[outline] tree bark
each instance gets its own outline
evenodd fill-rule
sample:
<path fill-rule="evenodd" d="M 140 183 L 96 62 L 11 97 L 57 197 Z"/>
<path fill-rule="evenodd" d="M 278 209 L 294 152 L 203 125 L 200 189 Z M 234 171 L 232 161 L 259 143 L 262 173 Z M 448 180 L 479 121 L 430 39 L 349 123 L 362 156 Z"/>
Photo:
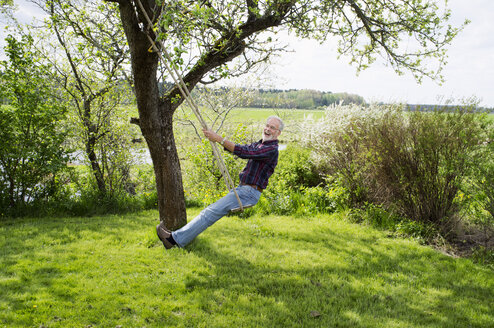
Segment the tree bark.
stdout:
<path fill-rule="evenodd" d="M 93 172 L 97 185 L 99 191 L 102 195 L 106 195 L 106 185 L 105 185 L 103 173 L 99 164 L 95 150 L 97 138 L 97 132 L 95 126 L 91 122 L 91 100 L 87 99 L 83 101 L 83 119 L 82 117 L 83 124 L 87 132 L 87 135 L 85 139 L 86 154 L 90 162 L 91 168 Z"/>
<path fill-rule="evenodd" d="M 139 115 L 139 126 L 148 146 L 154 168 L 158 199 L 158 207 L 160 220 L 164 222 L 167 228 L 175 230 L 186 224 L 186 211 L 180 164 L 173 132 L 173 116 L 176 104 L 172 106 L 171 95 L 160 98 L 157 76 L 159 56 L 155 53 L 149 52 L 150 44 L 145 33 L 140 30 L 135 11 L 130 1 L 119 1 L 120 15 L 130 48 L 132 69 L 134 77 L 134 85 Z M 154 0 L 143 1 L 144 6 L 154 4 Z"/>

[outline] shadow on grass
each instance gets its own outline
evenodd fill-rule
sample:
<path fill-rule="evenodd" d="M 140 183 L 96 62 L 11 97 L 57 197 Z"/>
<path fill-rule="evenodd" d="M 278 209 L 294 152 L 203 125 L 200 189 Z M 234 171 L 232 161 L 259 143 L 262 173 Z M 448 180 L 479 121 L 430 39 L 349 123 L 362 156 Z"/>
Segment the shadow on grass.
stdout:
<path fill-rule="evenodd" d="M 164 250 L 155 235 L 154 225 L 157 219 L 154 212 L 139 216 L 59 219 L 47 220 L 25 220 L 0 224 L 0 325 L 62 327 L 66 326 L 183 327 L 487 327 L 493 323 L 494 284 L 491 272 L 466 260 L 449 258 L 412 242 L 386 238 L 385 234 L 371 229 L 325 219 L 315 220 L 284 218 L 251 218 L 244 220 L 225 218 L 196 239 L 187 249 Z M 149 236 L 157 247 L 141 241 Z"/>
<path fill-rule="evenodd" d="M 265 229 L 262 235 L 248 236 L 238 246 L 239 252 L 221 241 L 221 237 L 239 233 L 223 225 L 221 230 L 214 230 L 220 241 L 214 244 L 208 239 L 199 238 L 188 248 L 192 253 L 205 259 L 210 266 L 209 270 L 187 274 L 186 286 L 205 312 L 217 316 L 235 313 L 232 324 L 239 326 L 288 327 L 296 326 L 347 327 L 487 327 L 494 322 L 494 315 L 492 311 L 494 286 L 491 273 L 468 262 L 445 257 L 431 250 L 404 241 L 395 243 L 391 240 L 372 235 L 356 236 L 351 233 L 333 232 L 329 229 L 317 232 L 313 227 L 293 233 L 278 233 L 274 230 Z M 475 280 L 472 276 L 472 270 L 479 271 Z M 214 325 L 214 317 L 209 324 Z"/>
<path fill-rule="evenodd" d="M 104 267 L 107 248 L 111 245 L 118 249 L 125 243 L 129 243 L 127 230 L 139 230 L 144 225 L 140 219 L 132 221 L 120 216 L 107 216 L 109 217 L 77 218 L 31 219 L 27 218 L 2 221 L 0 227 L 0 304 L 0 326 L 11 327 L 29 327 L 39 321 L 43 326 L 57 323 L 62 326 L 60 312 L 71 313 L 76 316 L 78 310 L 87 306 L 76 303 L 89 299 L 84 295 L 96 294 L 91 290 L 96 288 L 90 284 L 86 286 L 80 281 L 81 275 L 89 276 L 88 282 L 92 275 L 101 280 L 100 276 L 105 274 L 95 271 Z"/>

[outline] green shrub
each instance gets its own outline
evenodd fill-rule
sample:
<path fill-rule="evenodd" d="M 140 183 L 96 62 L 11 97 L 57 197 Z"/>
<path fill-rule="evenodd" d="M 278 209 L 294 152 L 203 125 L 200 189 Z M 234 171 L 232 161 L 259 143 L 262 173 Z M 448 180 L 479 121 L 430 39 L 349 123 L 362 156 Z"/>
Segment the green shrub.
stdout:
<path fill-rule="evenodd" d="M 487 248 L 483 246 L 478 246 L 473 252 L 471 256 L 474 262 L 479 263 L 486 266 L 492 268 L 490 269 L 494 270 L 494 250 Z"/>
<path fill-rule="evenodd" d="M 60 123 L 66 115 L 66 110 L 53 95 L 54 89 L 47 78 L 50 67 L 40 64 L 38 58 L 32 46 L 34 40 L 26 35 L 19 40 L 9 35 L 6 40 L 5 52 L 9 61 L 0 61 L 0 100 L 8 102 L 8 105 L 0 105 L 0 213 L 7 211 L 13 214 L 18 210 L 27 207 L 31 207 L 34 202 L 49 200 L 55 192 L 58 185 L 54 180 L 59 173 L 65 168 L 67 160 L 67 152 L 62 147 L 67 133 L 60 128 Z"/>
<path fill-rule="evenodd" d="M 223 176 L 219 169 L 218 165 L 212 151 L 210 142 L 204 138 L 199 142 L 187 147 L 184 155 L 186 160 L 182 162 L 184 167 L 182 171 L 183 173 L 184 192 L 186 197 L 191 203 L 206 206 L 214 202 L 228 193 Z M 230 153 L 219 149 L 221 153 L 223 160 L 229 172 L 234 185 L 237 186 L 239 182 L 239 178 L 238 174 L 243 168 L 246 162 Z M 243 144 L 248 143 L 248 139 L 246 126 L 242 124 L 238 124 L 233 130 L 228 138 L 231 141 L 238 144 Z"/>
<path fill-rule="evenodd" d="M 305 130 L 310 131 L 310 137 L 305 137 L 306 144 L 314 149 L 315 159 L 319 162 L 319 166 L 327 169 L 326 173 L 337 178 L 348 192 L 350 205 L 354 207 L 363 207 L 371 203 L 396 211 L 399 215 L 427 225 L 431 223 L 441 228 L 446 235 L 454 228 L 458 207 L 455 199 L 463 180 L 479 162 L 479 156 L 474 156 L 474 152 L 485 139 L 486 124 L 483 116 L 472 111 L 470 106 L 460 107 L 454 112 L 444 112 L 439 110 L 432 112 L 404 112 L 398 107 L 377 107 L 361 108 L 353 106 L 341 107 L 329 108 L 324 118 L 312 127 L 306 127 Z"/>
<path fill-rule="evenodd" d="M 330 200 L 326 199 L 327 191 L 319 187 L 324 181 L 310 158 L 310 150 L 301 147 L 295 144 L 291 144 L 284 150 L 280 151 L 278 163 L 274 173 L 271 177 L 268 186 L 264 192 L 257 207 L 262 213 L 271 213 L 281 215 L 285 215 L 297 213 L 301 215 L 320 211 L 322 212 L 331 206 Z"/>
<path fill-rule="evenodd" d="M 482 231 L 482 242 L 484 247 L 488 247 L 491 241 L 494 237 L 494 124 L 491 120 L 486 120 L 487 131 L 486 139 L 479 145 L 475 154 L 478 158 L 479 165 L 474 166 L 471 178 L 466 185 L 465 191 L 468 195 L 465 197 L 469 210 L 473 217 L 473 221 Z"/>
<path fill-rule="evenodd" d="M 285 150 L 280 151 L 279 156 L 278 164 L 272 177 L 270 183 L 274 180 L 279 181 L 283 181 L 284 187 L 296 190 L 302 187 L 314 187 L 324 182 L 323 176 L 318 173 L 320 172 L 311 158 L 311 149 L 304 148 L 297 144 L 289 144 Z"/>
<path fill-rule="evenodd" d="M 478 114 L 472 113 L 467 109 L 459 108 L 455 113 L 438 111 L 430 113 L 415 112 L 400 116 L 385 116 L 381 124 L 374 126 L 369 135 L 368 147 L 372 155 L 370 161 L 373 168 L 371 178 L 374 200 L 382 204 L 396 206 L 402 215 L 419 222 L 430 223 L 443 227 L 446 233 L 451 229 L 452 219 L 457 213 L 458 209 L 454 200 L 460 188 L 462 180 L 468 175 L 470 168 L 476 164 L 472 152 L 482 139 L 483 130 L 478 120 Z"/>

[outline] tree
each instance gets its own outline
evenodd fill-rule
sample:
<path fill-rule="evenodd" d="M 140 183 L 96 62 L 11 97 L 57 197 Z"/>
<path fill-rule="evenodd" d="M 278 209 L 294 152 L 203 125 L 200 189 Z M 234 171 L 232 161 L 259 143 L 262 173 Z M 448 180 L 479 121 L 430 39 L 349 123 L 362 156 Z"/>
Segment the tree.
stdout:
<path fill-rule="evenodd" d="M 437 0 L 400 1 L 396 0 L 320 0 L 284 0 L 258 1 L 254 0 L 216 1 L 206 0 L 202 1 L 176 0 L 168 1 L 140 0 L 146 12 L 141 11 L 138 0 L 105 0 L 119 5 L 121 19 L 130 49 L 139 117 L 139 126 L 148 145 L 155 169 L 160 217 L 170 229 L 176 229 L 186 222 L 185 206 L 180 167 L 173 132 L 173 114 L 183 101 L 176 86 L 160 94 L 158 84 L 159 57 L 157 53 L 149 51 L 151 45 L 146 34 L 161 39 L 168 50 L 173 50 L 173 64 L 180 70 L 189 89 L 193 89 L 198 83 L 207 83 L 245 72 L 260 62 L 264 62 L 280 49 L 272 39 L 275 32 L 281 29 L 287 29 L 304 38 L 314 38 L 322 42 L 332 35 L 340 38 L 340 54 L 350 54 L 358 69 L 364 69 L 373 62 L 378 55 L 385 57 L 399 74 L 408 69 L 419 79 L 424 75 L 438 80 L 446 56 L 445 48 L 460 30 L 446 25 L 450 15 L 449 9 L 440 10 Z M 429 68 L 426 59 L 437 59 L 438 66 L 434 69 Z M 146 21 L 144 12 L 152 19 L 151 27 Z M 232 66 L 228 64 L 237 57 Z"/>
<path fill-rule="evenodd" d="M 67 156 L 62 146 L 66 134 L 58 126 L 66 110 L 52 96 L 54 87 L 47 82 L 49 67 L 39 64 L 37 60 L 39 56 L 31 50 L 33 40 L 25 35 L 20 41 L 10 35 L 6 39 L 7 45 L 5 49 L 9 61 L 0 62 L 1 71 L 0 78 L 0 99 L 7 101 L 7 105 L 0 106 L 0 204 L 12 207 L 49 196 L 50 188 L 50 182 L 54 180 L 57 173 L 66 166 Z"/>
<path fill-rule="evenodd" d="M 78 147 L 84 149 L 85 155 L 93 174 L 97 189 L 102 196 L 112 196 L 116 187 L 125 185 L 125 177 L 129 178 L 128 169 L 131 136 L 126 135 L 116 128 L 116 117 L 118 108 L 121 104 L 121 99 L 130 79 L 126 73 L 125 64 L 129 57 L 124 35 L 120 25 L 116 6 L 109 6 L 93 1 L 31 0 L 48 14 L 45 20 L 45 34 L 39 46 L 42 50 L 45 58 L 57 69 L 53 76 L 64 90 L 74 111 L 71 112 L 74 124 L 72 131 L 72 139 Z M 115 185 L 115 181 L 121 182 Z"/>
<path fill-rule="evenodd" d="M 13 0 L 0 0 L 0 12 L 1 12 L 12 9 L 12 8 L 14 5 L 14 4 Z"/>
<path fill-rule="evenodd" d="M 0 20 L 11 17 L 13 11 L 15 7 L 14 8 L 14 4 L 13 0 L 0 0 Z"/>

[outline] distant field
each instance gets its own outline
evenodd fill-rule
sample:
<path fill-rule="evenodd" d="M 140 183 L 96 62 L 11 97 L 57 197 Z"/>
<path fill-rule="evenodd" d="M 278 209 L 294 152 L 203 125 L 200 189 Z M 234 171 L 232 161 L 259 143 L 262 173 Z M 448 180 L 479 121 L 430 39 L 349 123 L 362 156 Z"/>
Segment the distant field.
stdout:
<path fill-rule="evenodd" d="M 268 108 L 264 109 L 252 108 L 235 108 L 229 115 L 228 121 L 238 123 L 236 122 L 241 122 L 247 124 L 265 120 L 268 117 L 272 115 L 276 115 L 280 117 L 286 121 L 301 121 L 305 117 L 310 116 L 315 119 L 321 118 L 324 114 L 325 110 L 323 109 L 312 110 L 294 109 L 282 109 Z M 494 112 L 488 115 L 491 121 L 494 121 Z"/>
<path fill-rule="evenodd" d="M 268 109 L 246 108 L 239 108 L 232 111 L 229 117 L 229 121 L 236 122 L 243 122 L 247 123 L 252 122 L 263 120 L 272 115 L 276 115 L 280 117 L 284 120 L 291 121 L 299 121 L 305 117 L 310 115 L 314 118 L 319 118 L 323 116 L 325 110 L 312 110 L 290 109 Z"/>

